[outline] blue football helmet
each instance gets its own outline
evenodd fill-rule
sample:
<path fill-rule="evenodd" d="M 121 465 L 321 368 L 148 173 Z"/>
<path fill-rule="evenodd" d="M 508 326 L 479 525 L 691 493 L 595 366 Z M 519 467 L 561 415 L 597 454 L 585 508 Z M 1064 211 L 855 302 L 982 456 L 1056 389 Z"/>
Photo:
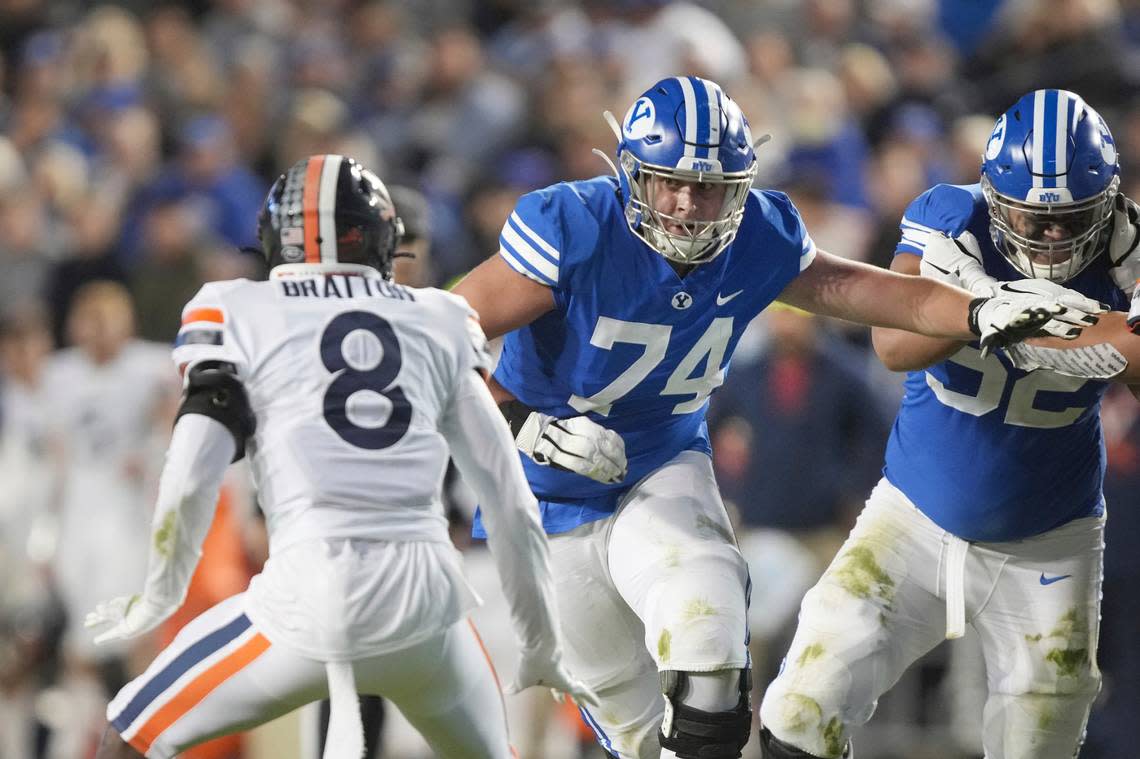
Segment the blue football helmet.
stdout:
<path fill-rule="evenodd" d="M 697 264 L 712 260 L 732 242 L 742 222 L 745 202 L 756 172 L 756 162 L 749 125 L 738 105 L 714 82 L 695 77 L 678 77 L 661 80 L 636 100 L 621 122 L 617 154 L 620 185 L 626 220 L 632 232 L 669 260 L 684 264 Z M 674 187 L 679 182 L 725 186 L 719 213 L 710 219 L 681 219 L 655 209 L 655 191 L 667 183 Z"/>
<path fill-rule="evenodd" d="M 983 156 L 981 184 L 989 209 L 991 235 L 996 248 L 1025 276 L 1064 282 L 1077 275 L 1104 250 L 1110 229 L 1114 199 L 1119 187 L 1119 164 L 1115 143 L 1103 118 L 1076 94 L 1065 90 L 1043 89 L 1025 95 L 998 119 Z"/>

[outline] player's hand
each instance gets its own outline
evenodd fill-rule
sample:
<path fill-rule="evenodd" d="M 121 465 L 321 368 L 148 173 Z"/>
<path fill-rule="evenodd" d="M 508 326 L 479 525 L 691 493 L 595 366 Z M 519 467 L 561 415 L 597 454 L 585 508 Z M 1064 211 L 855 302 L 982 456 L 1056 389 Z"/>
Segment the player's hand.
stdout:
<path fill-rule="evenodd" d="M 575 472 L 594 480 L 608 484 L 619 482 L 625 478 L 627 470 L 624 442 L 617 433 L 604 427 L 585 416 L 577 416 L 566 419 L 561 419 L 535 411 L 528 416 L 515 439 L 518 448 L 540 464 Z"/>
<path fill-rule="evenodd" d="M 150 601 L 144 595 L 136 594 L 131 596 L 118 597 L 106 602 L 98 604 L 95 610 L 87 614 L 84 623 L 85 627 L 97 632 L 103 630 L 93 639 L 97 645 L 114 640 L 134 638 L 154 629 L 170 615 L 175 609 L 158 605 Z"/>
<path fill-rule="evenodd" d="M 1131 305 L 1126 320 L 1128 325 L 1133 333 L 1140 333 L 1140 287 L 1137 287 L 1133 293 L 1131 301 Z"/>
<path fill-rule="evenodd" d="M 1110 273 L 1116 285 L 1126 293 L 1133 293 L 1140 278 L 1140 254 L 1136 251 L 1140 243 L 1140 206 L 1122 194 L 1115 196 L 1108 253 L 1112 266 Z"/>
<path fill-rule="evenodd" d="M 597 696 L 591 689 L 571 674 L 561 662 L 561 652 L 555 648 L 554 652 L 539 650 L 524 650 L 520 657 L 517 673 L 513 681 L 504 691 L 508 695 L 516 694 L 530 687 L 537 686 L 550 688 L 557 692 L 570 696 L 576 702 L 595 706 L 599 704 Z"/>
<path fill-rule="evenodd" d="M 978 295 L 989 296 L 998 282 L 985 272 L 980 246 L 973 234 L 967 231 L 952 239 L 941 232 L 932 233 L 926 243 L 920 265 L 920 273 L 924 276 L 964 288 Z"/>
<path fill-rule="evenodd" d="M 1096 300 L 1087 297 L 1078 292 L 1046 279 L 1037 278 L 995 283 L 992 295 L 1019 294 L 1035 296 L 1051 299 L 1066 309 L 1066 313 L 1058 318 L 1058 324 L 1051 324 L 1045 331 L 1049 334 L 1067 339 L 1075 336 L 1061 325 L 1066 324 L 1079 327 L 1089 326 L 1097 321 L 1095 316 L 1109 310 L 1108 306 Z"/>
<path fill-rule="evenodd" d="M 996 348 L 1001 348 L 1034 336 L 1053 335 L 1069 339 L 1078 336 L 1083 327 L 1097 323 L 1096 315 L 1069 309 L 1052 298 L 1034 294 L 999 290 L 997 295 L 987 298 L 978 298 L 971 302 L 969 312 L 969 325 L 972 332 L 980 337 L 981 352 L 983 356 Z"/>

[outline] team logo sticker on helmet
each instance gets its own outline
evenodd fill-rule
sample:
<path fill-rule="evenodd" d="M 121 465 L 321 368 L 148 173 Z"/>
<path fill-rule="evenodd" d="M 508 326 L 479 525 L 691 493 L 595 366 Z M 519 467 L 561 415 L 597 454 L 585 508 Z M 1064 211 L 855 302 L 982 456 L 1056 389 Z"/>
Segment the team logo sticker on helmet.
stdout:
<path fill-rule="evenodd" d="M 648 136 L 656 122 L 655 106 L 650 98 L 642 97 L 635 102 L 627 114 L 624 130 L 626 136 L 630 139 L 639 140 Z"/>
<path fill-rule="evenodd" d="M 1106 123 L 1101 118 L 1099 126 L 1099 130 L 1101 137 L 1101 156 L 1105 164 L 1111 165 L 1116 163 L 1118 157 L 1114 141 L 1109 131 Z"/>
<path fill-rule="evenodd" d="M 1003 114 L 998 120 L 990 137 L 985 150 L 985 160 L 993 160 L 998 156 L 1003 146 L 1006 129 L 1006 115 Z"/>

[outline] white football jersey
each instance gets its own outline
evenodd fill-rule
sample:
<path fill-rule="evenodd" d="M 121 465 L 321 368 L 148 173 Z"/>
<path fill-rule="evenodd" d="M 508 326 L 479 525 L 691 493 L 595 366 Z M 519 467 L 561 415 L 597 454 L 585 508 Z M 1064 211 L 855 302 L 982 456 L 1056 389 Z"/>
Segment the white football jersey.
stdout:
<path fill-rule="evenodd" d="M 388 282 L 372 269 L 355 266 L 310 267 L 276 266 L 268 281 L 233 280 L 206 284 L 185 308 L 173 355 L 184 376 L 198 362 L 215 360 L 233 363 L 247 393 L 258 425 L 246 448 L 261 508 L 265 513 L 273 552 L 315 538 L 350 538 L 387 541 L 447 541 L 447 523 L 441 499 L 441 486 L 449 449 L 437 426 L 463 373 L 489 370 L 486 342 L 476 316 L 462 298 L 434 288 L 414 289 Z"/>

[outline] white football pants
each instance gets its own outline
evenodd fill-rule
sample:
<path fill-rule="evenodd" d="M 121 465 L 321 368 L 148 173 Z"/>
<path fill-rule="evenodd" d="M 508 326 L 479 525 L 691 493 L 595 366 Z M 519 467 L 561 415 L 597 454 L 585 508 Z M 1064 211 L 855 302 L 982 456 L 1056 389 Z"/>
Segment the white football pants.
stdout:
<path fill-rule="evenodd" d="M 1101 682 L 1095 659 L 1098 632 L 1104 525 L 1104 518 L 1079 519 L 1031 539 L 1001 543 L 965 543 L 940 529 L 885 479 L 872 493 L 852 533 L 820 581 L 803 599 L 798 628 L 780 674 L 767 690 L 760 711 L 761 721 L 775 736 L 819 757 L 840 757 L 851 727 L 863 724 L 872 716 L 878 697 L 896 683 L 906 668 L 948 636 L 948 603 L 952 628 L 956 603 L 980 637 L 986 665 L 988 690 L 982 729 L 986 759 L 1072 759 L 1083 736 L 1089 710 Z"/>

